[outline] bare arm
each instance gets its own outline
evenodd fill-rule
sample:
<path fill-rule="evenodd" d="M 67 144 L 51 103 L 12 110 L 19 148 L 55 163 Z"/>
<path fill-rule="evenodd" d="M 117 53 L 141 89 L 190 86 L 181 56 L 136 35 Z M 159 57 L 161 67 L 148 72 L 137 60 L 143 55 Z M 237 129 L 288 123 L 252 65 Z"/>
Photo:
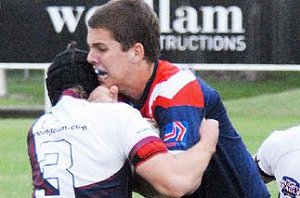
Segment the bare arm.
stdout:
<path fill-rule="evenodd" d="M 218 122 L 214 120 L 204 120 L 199 130 L 201 134 L 201 139 L 199 143 L 198 143 L 190 149 L 186 151 L 176 155 L 169 153 L 159 154 L 149 159 L 137 167 L 136 168 L 136 172 L 149 182 L 158 192 L 167 196 L 176 197 L 180 197 L 186 194 L 189 194 L 193 192 L 198 188 L 201 183 L 203 175 L 208 165 L 211 158 L 215 151 L 219 133 L 218 126 Z"/>

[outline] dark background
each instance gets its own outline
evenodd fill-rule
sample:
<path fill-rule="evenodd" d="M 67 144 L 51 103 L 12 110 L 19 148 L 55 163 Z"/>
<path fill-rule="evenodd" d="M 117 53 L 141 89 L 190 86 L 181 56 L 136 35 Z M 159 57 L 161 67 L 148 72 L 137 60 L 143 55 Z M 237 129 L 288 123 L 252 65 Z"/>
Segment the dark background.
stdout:
<path fill-rule="evenodd" d="M 225 1 L 221 0 L 207 0 L 203 1 L 195 0 L 171 0 L 171 12 L 179 5 L 187 5 L 197 8 L 201 6 L 237 6 L 241 8 L 243 12 L 243 27 L 246 31 L 243 35 L 246 37 L 246 50 L 240 52 L 236 51 L 175 51 L 162 51 L 162 57 L 177 63 L 237 63 L 270 64 L 300 64 L 300 21 L 299 17 L 300 9 L 300 0 L 229 0 Z M 87 10 L 93 6 L 107 2 L 103 0 L 88 0 L 84 1 L 72 0 L 55 1 L 37 0 L 33 1 L 23 0 L 2 0 L 0 10 L 0 62 L 41 63 L 46 62 L 50 62 L 57 53 L 63 50 L 70 41 L 77 40 L 81 48 L 87 49 L 86 40 L 86 29 L 84 19 Z M 65 26 L 60 34 L 56 33 L 49 16 L 45 9 L 48 6 L 85 6 L 86 8 L 75 32 L 71 34 Z M 158 1 L 155 1 L 154 10 L 158 10 Z M 171 20 L 175 17 L 171 13 Z"/>

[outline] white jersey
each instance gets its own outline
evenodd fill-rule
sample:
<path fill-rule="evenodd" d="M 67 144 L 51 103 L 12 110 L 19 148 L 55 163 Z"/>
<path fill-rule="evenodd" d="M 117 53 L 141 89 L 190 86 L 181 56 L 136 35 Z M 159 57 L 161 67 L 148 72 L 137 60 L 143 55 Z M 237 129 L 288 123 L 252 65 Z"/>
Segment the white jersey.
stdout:
<path fill-rule="evenodd" d="M 300 126 L 297 126 L 284 131 L 275 131 L 264 141 L 262 145 L 259 149 L 257 155 L 258 165 L 261 170 L 266 174 L 270 176 L 274 176 L 280 191 L 280 198 L 300 198 Z"/>
<path fill-rule="evenodd" d="M 140 163 L 143 159 L 137 155 L 137 151 L 150 142 L 161 141 L 158 136 L 151 128 L 148 122 L 143 119 L 139 112 L 128 105 L 124 103 L 90 103 L 84 100 L 78 99 L 68 96 L 63 96 L 56 106 L 52 108 L 51 112 L 44 115 L 33 125 L 28 135 L 28 150 L 32 167 L 34 188 L 33 197 L 47 197 L 51 198 L 94 197 L 131 197 L 131 192 L 128 184 L 130 173 L 130 168 L 126 160 L 134 161 L 133 163 Z"/>

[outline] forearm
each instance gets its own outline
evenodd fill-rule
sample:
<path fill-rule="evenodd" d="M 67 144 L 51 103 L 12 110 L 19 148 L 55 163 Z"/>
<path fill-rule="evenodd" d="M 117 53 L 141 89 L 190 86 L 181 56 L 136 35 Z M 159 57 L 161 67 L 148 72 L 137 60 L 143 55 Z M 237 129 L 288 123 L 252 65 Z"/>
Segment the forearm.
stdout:
<path fill-rule="evenodd" d="M 170 156 L 170 157 L 174 158 L 174 162 L 169 165 L 170 172 L 168 173 L 165 169 L 166 174 L 170 174 L 169 178 L 174 178 L 173 182 L 181 185 L 181 191 L 185 194 L 189 194 L 195 191 L 199 186 L 201 184 L 203 175 L 206 169 L 215 150 L 215 149 L 208 146 L 200 142 L 196 145 L 187 151 L 179 154 Z"/>
<path fill-rule="evenodd" d="M 134 174 L 132 178 L 132 190 L 137 193 L 138 193 L 144 197 L 159 198 L 164 198 L 165 196 L 160 193 L 149 183 L 139 175 L 138 174 Z"/>
<path fill-rule="evenodd" d="M 180 197 L 193 192 L 201 183 L 203 175 L 216 148 L 219 133 L 218 126 L 218 122 L 214 120 L 203 120 L 199 130 L 201 134 L 201 141 L 188 150 L 176 155 L 170 153 L 162 153 L 155 155 L 148 159 L 138 166 L 136 168 L 136 172 L 149 182 L 156 190 L 165 195 L 172 197 Z"/>
<path fill-rule="evenodd" d="M 214 148 L 209 148 L 204 144 L 199 143 L 187 151 L 176 155 L 168 153 L 169 154 L 160 154 L 152 158 L 145 163 L 141 166 L 137 168 L 137 173 L 143 177 L 159 192 L 167 196 L 174 197 L 179 197 L 191 193 L 198 188 L 201 183 L 203 175 L 214 152 Z M 154 170 L 156 166 L 156 170 Z"/>

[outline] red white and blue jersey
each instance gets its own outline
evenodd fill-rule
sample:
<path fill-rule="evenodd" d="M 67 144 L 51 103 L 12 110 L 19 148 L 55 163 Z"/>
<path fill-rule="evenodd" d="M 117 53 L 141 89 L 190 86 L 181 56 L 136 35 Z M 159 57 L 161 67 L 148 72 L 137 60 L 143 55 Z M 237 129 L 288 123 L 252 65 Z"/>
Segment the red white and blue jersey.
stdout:
<path fill-rule="evenodd" d="M 205 173 L 200 188 L 190 197 L 212 197 L 249 198 L 258 197 L 262 198 L 269 197 L 267 189 L 261 179 L 257 168 L 250 154 L 247 150 L 241 138 L 232 125 L 227 115 L 226 110 L 218 93 L 200 78 L 189 71 L 182 70 L 166 61 L 159 61 L 155 66 L 153 74 L 146 87 L 140 103 L 136 106 L 141 112 L 144 117 L 153 118 L 158 124 L 160 131 L 160 137 L 171 151 L 178 152 L 188 149 L 199 141 L 199 127 L 203 118 L 209 118 L 219 120 L 220 134 L 216 152 L 213 157 Z"/>
<path fill-rule="evenodd" d="M 158 153 L 167 152 L 167 148 L 153 130 L 150 125 L 141 115 L 137 110 L 124 103 L 90 103 L 84 100 L 75 98 L 68 96 L 63 96 L 56 106 L 52 108 L 51 112 L 44 115 L 37 120 L 29 131 L 27 142 L 33 177 L 33 197 L 66 198 L 109 197 L 113 198 L 118 197 L 126 198 L 132 196 L 129 181 L 131 174 L 131 170 L 128 161 L 135 167 L 142 163 L 150 157 Z"/>
<path fill-rule="evenodd" d="M 197 115 L 195 111 L 199 112 L 199 109 L 204 109 L 204 99 L 202 90 L 194 75 L 187 71 L 183 71 L 167 62 L 163 62 L 161 61 L 157 69 L 155 78 L 151 82 L 151 86 L 149 90 L 148 96 L 143 106 L 140 110 L 144 117 L 154 118 L 158 124 L 162 132 L 160 135 L 170 150 L 185 150 L 189 148 L 199 141 L 199 133 L 187 133 L 199 128 L 199 124 L 202 118 L 193 115 Z M 194 120 L 188 120 L 192 118 Z"/>
<path fill-rule="evenodd" d="M 257 153 L 256 158 L 259 167 L 266 177 L 275 177 L 280 194 L 280 198 L 296 198 L 300 197 L 300 138 L 300 126 L 296 126 L 283 131 L 274 131 L 263 143 L 259 149 Z"/>

